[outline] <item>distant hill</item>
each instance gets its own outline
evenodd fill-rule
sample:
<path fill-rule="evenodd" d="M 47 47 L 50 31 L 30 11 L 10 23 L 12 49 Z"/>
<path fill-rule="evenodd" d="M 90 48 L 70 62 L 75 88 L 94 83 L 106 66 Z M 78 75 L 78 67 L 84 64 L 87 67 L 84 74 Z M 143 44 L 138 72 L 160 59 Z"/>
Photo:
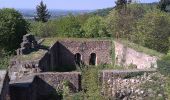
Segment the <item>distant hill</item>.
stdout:
<path fill-rule="evenodd" d="M 69 14 L 77 15 L 82 14 L 87 14 L 87 13 L 91 15 L 106 16 L 110 13 L 110 11 L 114 9 L 114 7 L 110 7 L 112 8 L 108 8 L 93 10 L 62 10 L 56 9 L 50 10 L 49 8 L 49 11 L 51 15 L 51 19 L 57 18 L 58 17 L 65 16 Z M 33 19 L 36 14 L 36 10 L 34 9 L 17 9 L 21 14 L 22 12 L 22 16 L 23 15 L 25 19 Z M 158 4 L 158 2 L 154 2 L 152 3 L 139 3 L 142 5 L 150 7 L 157 6 Z"/>
<path fill-rule="evenodd" d="M 114 9 L 116 7 L 110 7 L 112 8 L 108 8 L 100 9 L 96 10 L 90 13 L 89 14 L 101 16 L 107 16 L 110 12 L 110 11 Z M 151 7 L 157 6 L 158 4 L 158 2 L 154 2 L 152 3 L 139 3 L 139 5 Z"/>
<path fill-rule="evenodd" d="M 90 10 L 61 10 L 55 9 L 57 10 L 53 9 L 53 10 L 49 10 L 49 11 L 51 15 L 51 19 L 59 17 L 68 15 L 69 14 L 77 15 L 82 14 L 93 12 Z M 36 17 L 36 10 L 32 9 L 17 9 L 24 17 L 26 19 L 33 19 L 34 17 L 35 15 Z"/>
<path fill-rule="evenodd" d="M 101 16 L 105 16 L 109 14 L 112 9 L 113 11 L 114 7 L 111 8 L 99 9 L 93 12 L 89 13 L 89 14 Z"/>

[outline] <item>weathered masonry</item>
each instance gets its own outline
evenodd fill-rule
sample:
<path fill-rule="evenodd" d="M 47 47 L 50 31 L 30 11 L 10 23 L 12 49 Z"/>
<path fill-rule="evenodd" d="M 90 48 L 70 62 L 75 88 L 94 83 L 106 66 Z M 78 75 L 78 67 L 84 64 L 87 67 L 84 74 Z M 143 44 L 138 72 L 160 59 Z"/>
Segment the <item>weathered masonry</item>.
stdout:
<path fill-rule="evenodd" d="M 62 73 L 56 72 L 55 73 L 51 72 L 48 72 L 44 73 L 38 73 L 33 75 L 29 75 L 17 80 L 13 81 L 10 82 L 10 92 L 12 100 L 49 100 L 49 95 L 51 94 L 55 94 L 57 89 L 58 92 L 62 87 L 64 81 L 68 81 L 69 82 L 69 86 L 70 90 L 74 93 L 80 91 L 81 87 L 81 73 L 79 72 L 66 72 Z M 58 99 L 56 100 L 61 100 L 58 96 Z"/>
<path fill-rule="evenodd" d="M 114 87 L 124 87 L 128 86 L 128 88 L 133 87 L 136 82 L 143 82 L 142 78 L 130 77 L 129 79 L 116 76 L 127 74 L 128 73 L 144 72 L 148 73 L 156 71 L 149 69 L 153 67 L 156 68 L 157 66 L 157 57 L 153 56 L 140 52 L 128 47 L 121 43 L 111 40 L 82 39 L 72 40 L 74 39 L 63 39 L 55 40 L 50 45 L 43 45 L 39 41 L 38 43 L 32 35 L 28 34 L 23 37 L 23 43 L 21 43 L 21 47 L 17 51 L 17 55 L 12 59 L 9 67 L 10 85 L 10 94 L 11 100 L 47 100 L 50 93 L 56 92 L 61 85 L 64 80 L 68 81 L 72 92 L 78 92 L 81 88 L 81 72 L 75 72 L 79 66 L 79 69 L 81 65 L 91 65 L 96 66 L 106 64 L 114 66 L 113 64 L 122 66 L 126 67 L 132 64 L 136 66 L 133 70 L 125 71 L 115 71 L 107 70 L 99 72 L 102 85 L 102 89 L 106 83 L 111 87 L 112 91 L 103 90 L 104 95 L 107 95 L 107 92 L 112 92 L 112 96 L 114 96 L 116 91 Z M 2 73 L 1 88 L 1 98 L 8 97 L 9 87 L 9 78 L 4 72 L 0 73 L 0 77 Z M 141 75 L 141 77 L 145 77 L 145 75 Z M 122 84 L 116 83 L 120 81 Z M 129 83 L 133 83 L 132 85 L 128 85 Z M 10 100 L 8 99 L 1 99 L 4 100 Z"/>
<path fill-rule="evenodd" d="M 111 41 L 95 41 L 91 40 L 83 41 L 63 40 L 65 41 L 58 41 L 51 47 L 49 52 L 50 56 L 50 62 L 52 69 L 55 69 L 57 67 L 74 66 L 78 65 L 78 66 L 82 64 L 89 65 L 95 65 L 108 64 L 112 64 L 112 59 L 111 55 L 112 43 Z"/>
<path fill-rule="evenodd" d="M 144 69 L 153 68 L 157 68 L 157 61 L 158 57 L 154 56 L 151 56 L 142 52 L 139 52 L 122 44 L 123 43 L 117 42 L 115 40 L 115 61 L 117 65 L 124 66 L 128 66 L 134 64 L 132 65 L 136 66 L 137 69 Z"/>
<path fill-rule="evenodd" d="M 122 43 L 110 40 L 106 40 L 84 39 L 79 39 L 75 40 L 71 39 L 63 39 L 57 40 L 49 47 L 45 49 L 42 49 L 43 45 L 39 44 L 34 45 L 37 43 L 34 38 L 30 39 L 31 38 L 28 38 L 33 36 L 26 35 L 24 39 L 22 40 L 26 41 L 30 45 L 29 48 L 25 49 L 23 49 L 27 47 L 21 47 L 23 46 L 22 44 L 20 49 L 18 49 L 19 52 L 17 56 L 12 59 L 10 69 L 10 76 L 12 80 L 18 77 L 18 78 L 23 76 L 24 75 L 28 75 L 32 73 L 46 72 L 53 71 L 62 72 L 71 71 L 75 71 L 78 66 L 85 65 L 100 65 L 104 64 L 113 65 L 113 62 L 115 62 L 114 64 L 125 67 L 131 65 L 136 66 L 137 69 L 155 68 L 157 67 L 157 61 L 158 57 L 153 56 L 140 52 L 137 51 L 122 44 Z M 24 51 L 28 49 L 30 51 L 35 50 L 36 55 L 32 57 L 33 56 L 30 57 L 31 54 L 23 54 L 28 52 Z M 24 60 L 24 58 L 26 55 L 28 59 Z"/>

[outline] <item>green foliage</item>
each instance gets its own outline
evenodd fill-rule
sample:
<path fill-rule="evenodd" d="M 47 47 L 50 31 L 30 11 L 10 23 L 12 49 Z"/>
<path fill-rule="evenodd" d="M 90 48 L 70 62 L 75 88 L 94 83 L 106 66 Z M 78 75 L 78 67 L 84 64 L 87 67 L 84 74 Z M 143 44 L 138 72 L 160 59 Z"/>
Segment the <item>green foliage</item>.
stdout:
<path fill-rule="evenodd" d="M 72 37 L 80 37 L 81 35 L 82 30 L 81 32 L 81 26 L 79 20 L 77 19 L 78 18 L 72 15 L 68 15 L 68 16 L 60 18 L 61 19 L 55 20 L 57 31 L 56 32 L 57 34 L 61 34 L 61 36 Z"/>
<path fill-rule="evenodd" d="M 6 51 L 1 50 L 0 55 L 0 69 L 7 69 L 9 65 L 9 61 L 10 57 L 9 55 L 11 54 L 4 52 Z"/>
<path fill-rule="evenodd" d="M 167 79 L 166 79 L 164 88 L 165 90 L 165 95 L 168 97 L 166 98 L 170 98 L 170 78 L 168 76 Z"/>
<path fill-rule="evenodd" d="M 25 35 L 27 32 L 29 24 L 24 20 L 22 15 L 17 11 L 13 9 L 3 8 L 5 9 L 0 9 L 0 31 L 1 29 L 0 34 L 0 48 L 2 48 L 9 51 L 10 49 L 10 51 L 14 50 L 19 47 L 20 42 L 21 43 L 23 35 Z"/>
<path fill-rule="evenodd" d="M 114 9 L 113 6 L 112 8 L 100 9 L 94 12 L 91 12 L 90 15 L 101 16 L 103 17 L 108 15 L 110 12 L 110 11 Z"/>
<path fill-rule="evenodd" d="M 111 32 L 115 38 L 123 38 L 131 41 L 132 42 L 136 43 L 149 48 L 152 49 L 156 50 L 163 53 L 167 53 L 169 46 L 169 41 L 168 39 L 170 35 L 170 28 L 169 30 L 170 24 L 170 18 L 168 13 L 162 12 L 154 6 L 150 6 L 137 4 L 128 4 L 126 7 L 126 9 L 117 10 L 113 10 L 107 17 L 106 24 L 107 22 L 107 28 L 110 34 Z"/>
<path fill-rule="evenodd" d="M 160 0 L 158 7 L 159 7 L 161 11 L 169 12 L 168 11 L 167 6 L 169 6 L 170 5 L 170 1 L 168 0 Z"/>
<path fill-rule="evenodd" d="M 95 16 L 94 17 L 90 17 L 83 26 L 84 27 L 82 27 L 85 32 L 84 33 L 84 37 L 94 37 L 92 38 L 97 37 L 101 37 L 108 36 L 108 35 L 105 24 L 102 18 L 103 17 Z"/>
<path fill-rule="evenodd" d="M 160 57 L 164 56 L 164 54 L 156 51 L 156 50 L 149 49 L 145 47 L 138 44 L 133 43 L 127 40 L 121 40 L 119 41 L 128 47 L 136 50 L 136 51 L 145 53 L 149 55 L 154 56 Z"/>
<path fill-rule="evenodd" d="M 128 0 L 118 0 L 114 3 L 116 3 L 116 9 L 119 10 L 125 7 L 126 7 L 127 1 Z"/>
<path fill-rule="evenodd" d="M 169 73 L 170 71 L 170 53 L 168 53 L 168 54 L 162 57 L 163 58 L 158 61 L 157 62 L 158 66 L 158 70 L 159 70 L 161 74 L 168 76 L 170 75 Z"/>
<path fill-rule="evenodd" d="M 165 53 L 168 51 L 169 46 L 169 42 L 168 38 L 170 35 L 170 28 L 169 30 L 170 24 L 170 19 L 169 15 L 165 13 L 155 9 L 154 11 L 146 13 L 143 18 L 139 21 L 137 23 L 133 33 L 133 35 L 136 37 L 132 37 L 137 40 L 133 41 L 136 42 L 142 45 L 152 49 L 156 50 L 160 52 Z M 136 36 L 135 35 L 136 33 Z"/>
<path fill-rule="evenodd" d="M 85 96 L 87 100 L 103 100 L 103 98 L 100 93 L 101 89 L 100 91 L 100 84 L 98 75 L 99 69 L 95 66 L 89 66 L 89 67 L 83 70 L 82 75 L 82 79 L 83 77 L 82 82 L 82 86 L 85 92 Z"/>
<path fill-rule="evenodd" d="M 42 0 L 40 3 L 40 5 L 37 5 L 36 10 L 37 12 L 37 16 L 35 18 L 36 21 L 47 22 L 50 17 L 50 15 L 47 9 L 47 7 L 43 2 Z"/>
<path fill-rule="evenodd" d="M 158 66 L 158 70 L 162 75 L 166 76 L 166 79 L 164 87 L 165 91 L 165 95 L 168 97 L 166 98 L 170 98 L 170 77 L 169 79 L 170 73 L 169 74 L 170 70 L 170 53 L 166 53 L 168 54 L 163 57 L 161 58 L 163 59 L 161 59 L 157 62 Z"/>
<path fill-rule="evenodd" d="M 109 33 L 113 34 L 114 37 L 119 38 L 130 38 L 130 34 L 132 31 L 133 26 L 135 26 L 135 24 L 138 20 L 139 19 L 142 17 L 145 12 L 145 10 L 143 6 L 142 5 L 134 4 L 131 4 L 127 5 L 126 9 L 116 10 L 115 9 L 111 11 L 109 15 L 108 15 L 106 20 L 107 26 L 107 30 L 108 28 Z"/>
<path fill-rule="evenodd" d="M 84 18 L 79 16 L 80 17 L 76 17 L 72 15 L 67 15 L 69 16 L 59 18 L 54 20 L 51 20 L 45 23 L 39 22 L 32 22 L 31 25 L 31 32 L 37 36 L 44 37 L 56 36 L 63 37 L 80 37 L 82 36 L 81 33 L 82 32 L 80 22 L 81 21 L 82 24 L 84 22 L 80 20 L 79 21 L 79 18 L 83 20 L 83 19 L 87 19 L 86 18 L 85 16 Z"/>
<path fill-rule="evenodd" d="M 31 30 L 30 30 L 32 34 L 36 35 L 34 36 L 45 37 L 50 37 L 56 35 L 55 32 L 56 34 L 56 26 L 54 22 L 53 21 L 49 21 L 45 23 L 39 22 L 32 22 L 31 25 Z"/>

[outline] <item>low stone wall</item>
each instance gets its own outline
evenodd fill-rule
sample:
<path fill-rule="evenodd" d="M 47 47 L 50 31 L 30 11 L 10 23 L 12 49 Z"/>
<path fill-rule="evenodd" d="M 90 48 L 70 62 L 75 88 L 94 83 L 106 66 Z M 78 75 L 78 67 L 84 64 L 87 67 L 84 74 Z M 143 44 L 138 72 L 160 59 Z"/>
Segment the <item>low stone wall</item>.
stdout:
<path fill-rule="evenodd" d="M 115 60 L 116 65 L 124 66 L 128 66 L 131 65 L 136 66 L 136 68 L 141 69 L 152 68 L 150 67 L 154 68 L 157 68 L 157 61 L 158 57 L 152 56 L 149 55 L 141 52 L 139 52 L 133 49 L 126 46 L 119 42 L 116 42 L 115 40 L 115 58 L 116 62 Z"/>
<path fill-rule="evenodd" d="M 100 77 L 102 84 L 102 92 L 105 97 L 109 97 L 123 100 L 125 99 L 126 100 L 130 99 L 131 100 L 140 100 L 146 98 L 151 94 L 153 95 L 154 93 L 153 90 L 152 91 L 142 88 L 142 85 L 149 82 L 154 82 L 154 80 L 152 80 L 152 77 L 156 77 L 157 74 L 154 73 L 157 71 L 153 70 L 119 70 L 103 70 L 105 71 L 101 71 Z M 159 77 L 161 76 L 162 78 L 161 74 Z M 149 93 L 152 92 L 153 92 L 153 93 Z"/>
<path fill-rule="evenodd" d="M 48 52 L 47 51 L 43 53 L 40 58 L 37 59 L 23 60 L 20 58 L 16 56 L 12 59 L 11 58 L 9 69 L 9 75 L 11 80 L 15 80 L 20 78 L 26 75 L 30 75 L 35 73 L 46 72 L 51 70 L 50 67 L 50 56 Z"/>
<path fill-rule="evenodd" d="M 58 73 L 52 73 L 49 72 L 45 73 L 41 73 L 36 75 L 37 77 L 46 83 L 51 86 L 55 89 L 58 89 L 58 85 L 59 85 L 64 81 L 68 81 L 71 85 L 72 87 L 70 88 L 74 89 L 71 91 L 75 91 L 75 92 L 80 90 L 81 88 L 81 73 L 79 72 L 68 72 L 60 73 L 56 72 Z M 39 83 L 35 83 L 38 84 L 38 88 L 40 86 L 39 90 L 40 89 L 49 90 L 44 87 L 46 86 L 42 86 L 42 88 Z"/>
<path fill-rule="evenodd" d="M 72 92 L 79 92 L 77 91 L 81 90 L 81 74 L 78 72 L 73 72 L 59 73 L 47 72 L 45 73 L 38 73 L 34 75 L 24 77 L 18 80 L 11 82 L 11 86 L 10 87 L 12 100 L 47 100 L 49 96 L 49 95 L 54 94 L 59 90 L 61 89 L 62 91 L 62 84 L 64 81 L 68 81 L 70 86 L 69 86 Z"/>

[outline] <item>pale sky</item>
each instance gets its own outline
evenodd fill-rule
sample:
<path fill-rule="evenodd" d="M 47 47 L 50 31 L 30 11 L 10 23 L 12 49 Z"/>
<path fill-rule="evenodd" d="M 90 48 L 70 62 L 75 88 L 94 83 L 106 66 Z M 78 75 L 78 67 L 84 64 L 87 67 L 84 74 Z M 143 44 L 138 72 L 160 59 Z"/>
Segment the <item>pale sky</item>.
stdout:
<path fill-rule="evenodd" d="M 43 0 L 46 5 L 47 5 L 48 9 L 57 9 L 72 10 L 76 10 L 74 9 L 81 10 L 87 10 L 100 9 L 109 7 L 113 7 L 115 4 L 115 0 Z M 22 8 L 31 9 L 35 9 L 36 5 L 38 5 L 41 0 L 0 0 L 0 8 Z M 144 3 L 158 2 L 160 0 L 136 0 L 141 2 Z"/>

